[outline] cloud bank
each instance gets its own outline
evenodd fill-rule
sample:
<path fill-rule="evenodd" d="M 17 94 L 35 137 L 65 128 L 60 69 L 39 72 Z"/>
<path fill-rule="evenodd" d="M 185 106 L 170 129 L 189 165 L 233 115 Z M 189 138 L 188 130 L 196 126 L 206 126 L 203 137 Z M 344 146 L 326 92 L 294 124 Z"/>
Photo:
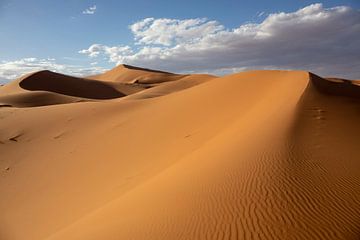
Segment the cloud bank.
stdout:
<path fill-rule="evenodd" d="M 303 69 L 326 75 L 338 75 L 348 77 L 360 77 L 360 11 L 344 6 L 326 8 L 321 4 L 313 4 L 288 14 L 283 12 L 270 14 L 260 23 L 247 23 L 233 29 L 228 29 L 219 22 L 200 18 L 182 20 L 162 18 L 147 18 L 133 24 L 129 27 L 134 36 L 134 43 L 132 47 L 123 45 L 113 46 L 95 44 L 79 52 L 93 58 L 105 57 L 111 62 L 118 64 L 123 63 L 178 72 L 205 72 L 226 73 L 240 69 Z"/>

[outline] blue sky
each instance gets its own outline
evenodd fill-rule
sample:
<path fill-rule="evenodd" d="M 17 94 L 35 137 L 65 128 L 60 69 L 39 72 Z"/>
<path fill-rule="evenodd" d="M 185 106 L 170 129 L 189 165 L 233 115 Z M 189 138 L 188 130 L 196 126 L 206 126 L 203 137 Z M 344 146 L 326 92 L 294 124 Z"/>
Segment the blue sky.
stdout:
<path fill-rule="evenodd" d="M 37 0 L 0 0 L 0 62 L 5 63 L 30 59 L 34 62 L 42 60 L 46 68 L 45 59 L 49 59 L 50 64 L 64 66 L 64 71 L 68 72 L 66 66 L 83 67 L 87 72 L 91 68 L 98 70 L 110 68 L 123 61 L 137 64 L 133 57 L 110 59 L 108 50 L 104 48 L 99 53 L 89 57 L 90 52 L 79 53 L 79 51 L 87 49 L 94 44 L 99 44 L 110 47 L 129 46 L 134 53 L 145 47 L 166 48 L 184 43 L 188 44 L 187 35 L 177 36 L 176 40 L 167 43 L 156 41 L 141 41 L 145 33 L 137 33 L 141 35 L 136 37 L 136 33 L 128 27 L 147 18 L 153 18 L 152 23 L 156 22 L 156 19 L 170 19 L 180 21 L 188 19 L 201 19 L 206 18 L 205 22 L 195 23 L 195 27 L 201 26 L 210 21 L 216 21 L 218 27 L 222 26 L 223 30 L 215 30 L 208 34 L 213 34 L 222 31 L 232 31 L 240 26 L 252 23 L 261 24 L 270 14 L 285 13 L 292 13 L 318 2 L 310 1 L 290 1 L 286 0 L 272 1 L 265 0 L 261 1 L 218 1 L 211 0 L 191 1 L 186 0 L 178 1 L 168 1 L 164 0 L 152 1 L 139 0 L 125 1 L 109 1 L 65 0 L 61 1 Z M 354 12 L 359 13 L 360 1 L 356 0 L 338 1 L 334 0 L 322 1 L 322 11 L 339 6 L 347 6 Z M 180 71 L 210 71 L 203 66 L 193 69 L 185 66 L 177 68 L 170 65 L 162 66 L 160 61 L 148 65 L 162 69 Z M 234 69 L 251 68 L 251 64 L 242 65 L 240 61 L 237 65 L 228 66 Z M 260 67 L 274 66 L 270 63 L 253 64 Z M 352 23 L 359 19 L 350 12 L 347 16 L 354 18 Z M 170 24 L 180 25 L 184 23 L 170 21 Z M 7 77 L 3 73 L 2 78 L 7 78 L 14 76 L 8 73 Z M 220 65 L 218 69 L 226 69 L 227 65 Z M 283 66 L 275 63 L 274 68 Z M 126 53 L 117 51 L 117 55 Z M 143 65 L 147 62 L 137 61 Z M 1 78 L 1 65 L 0 67 L 0 80 Z M 191 34 L 190 38 L 196 39 Z"/>

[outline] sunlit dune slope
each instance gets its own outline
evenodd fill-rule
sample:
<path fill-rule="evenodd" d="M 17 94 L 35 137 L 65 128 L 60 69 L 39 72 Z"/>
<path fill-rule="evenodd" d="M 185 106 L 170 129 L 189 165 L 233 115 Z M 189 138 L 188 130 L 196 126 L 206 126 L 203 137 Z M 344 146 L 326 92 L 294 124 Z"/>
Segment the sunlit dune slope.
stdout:
<path fill-rule="evenodd" d="M 350 82 L 330 81 L 304 71 L 250 71 L 217 78 L 204 75 L 191 77 L 189 82 L 171 82 L 124 97 L 111 100 L 28 108 L 0 107 L 1 130 L 0 135 L 0 193 L 0 238 L 7 240 L 42 240 L 162 239 L 358 239 L 360 235 L 360 166 L 358 146 L 360 139 L 360 101 L 359 86 Z M 202 84 L 191 85 L 191 80 Z"/>
<path fill-rule="evenodd" d="M 87 77 L 90 79 L 93 79 L 107 81 L 111 81 L 127 83 L 153 84 L 177 80 L 188 75 L 183 75 L 166 72 L 136 67 L 128 65 L 122 64 L 102 74 Z"/>
<path fill-rule="evenodd" d="M 162 96 L 165 95 L 186 89 L 206 82 L 215 78 L 217 78 L 215 76 L 206 74 L 190 74 L 192 75 L 184 76 L 184 77 L 177 80 L 173 81 L 164 82 L 158 85 L 137 93 L 127 97 L 129 98 L 127 99 L 142 99 Z"/>

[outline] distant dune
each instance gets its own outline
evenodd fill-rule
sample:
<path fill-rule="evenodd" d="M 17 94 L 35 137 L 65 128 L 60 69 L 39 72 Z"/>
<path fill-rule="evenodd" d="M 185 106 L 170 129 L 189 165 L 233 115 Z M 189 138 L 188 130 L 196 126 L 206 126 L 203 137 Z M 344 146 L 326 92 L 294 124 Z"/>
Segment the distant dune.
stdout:
<path fill-rule="evenodd" d="M 93 79 L 107 81 L 112 81 L 126 83 L 134 83 L 153 84 L 171 81 L 177 80 L 185 76 L 183 75 L 160 71 L 142 68 L 126 65 L 120 65 L 102 74 L 97 75 L 88 77 L 88 78 Z"/>
<path fill-rule="evenodd" d="M 77 78 L 47 71 L 33 73 L 0 87 L 0 240 L 62 240 L 155 239 L 325 239 L 360 239 L 360 90 L 359 81 L 321 77 L 305 71 L 250 71 L 219 77 L 208 75 L 181 75 L 123 65 L 96 76 Z"/>

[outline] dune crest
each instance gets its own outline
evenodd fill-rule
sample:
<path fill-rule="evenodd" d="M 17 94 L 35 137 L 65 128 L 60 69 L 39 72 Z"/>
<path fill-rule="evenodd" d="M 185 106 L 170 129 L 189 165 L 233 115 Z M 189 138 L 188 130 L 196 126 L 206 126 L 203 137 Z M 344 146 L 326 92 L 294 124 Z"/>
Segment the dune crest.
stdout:
<path fill-rule="evenodd" d="M 20 87 L 26 90 L 35 91 L 44 91 L 53 92 L 61 94 L 70 96 L 86 98 L 95 99 L 110 99 L 125 96 L 121 93 L 115 89 L 110 86 L 103 83 L 99 81 L 94 80 L 90 80 L 72 77 L 49 71 L 41 71 L 35 73 L 20 81 L 19 84 Z"/>
<path fill-rule="evenodd" d="M 126 83 L 152 84 L 156 84 L 166 82 L 178 80 L 182 78 L 187 75 L 176 74 L 162 71 L 143 68 L 122 64 L 102 74 L 87 77 L 90 79 L 93 79 L 107 81 L 112 81 Z"/>
<path fill-rule="evenodd" d="M 185 89 L 204 82 L 216 76 L 208 75 L 181 75 L 165 72 L 135 67 L 127 65 L 121 65 L 111 70 L 100 75 L 84 78 L 73 77 L 45 70 L 28 74 L 12 82 L 7 84 L 0 89 L 0 106 L 7 107 L 30 107 L 72 103 L 113 99 L 120 98 L 137 93 L 150 88 L 155 88 L 150 91 L 146 91 L 143 95 L 138 95 L 134 98 L 147 98 L 161 96 Z"/>
<path fill-rule="evenodd" d="M 0 201 L 0 238 L 7 240 L 25 240 L 180 239 L 358 239 L 360 235 L 360 166 L 358 146 L 360 139 L 360 91 L 356 81 L 325 79 L 306 71 L 250 71 L 219 77 L 204 75 L 185 76 L 123 66 L 93 78 L 99 80 L 71 79 L 85 85 L 95 81 L 116 91 L 118 86 L 138 87 L 139 91 L 132 92 L 123 97 L 93 102 L 26 108 L 6 107 L 0 108 L 1 129 L 0 134 L 0 190 L 2 194 Z M 60 80 L 58 84 L 47 86 L 44 92 L 58 94 L 59 89 L 69 91 Z M 44 82 L 33 83 L 31 78 L 25 84 L 34 93 L 38 93 L 39 83 L 44 89 Z M 0 100 L 5 92 L 16 93 L 10 84 L 0 91 Z"/>

